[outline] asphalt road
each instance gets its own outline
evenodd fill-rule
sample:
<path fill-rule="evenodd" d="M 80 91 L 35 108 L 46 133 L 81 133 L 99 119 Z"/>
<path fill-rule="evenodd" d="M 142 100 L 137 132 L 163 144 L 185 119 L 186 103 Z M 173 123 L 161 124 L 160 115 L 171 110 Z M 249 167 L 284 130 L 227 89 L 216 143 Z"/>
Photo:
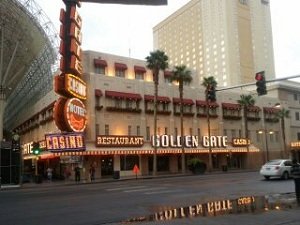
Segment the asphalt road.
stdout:
<path fill-rule="evenodd" d="M 150 215 L 162 210 L 187 206 L 216 200 L 237 198 L 241 196 L 256 196 L 272 194 L 294 192 L 294 187 L 293 180 L 274 180 L 266 181 L 256 172 L 246 172 L 244 173 L 231 173 L 215 174 L 194 176 L 176 177 L 120 181 L 112 180 L 112 182 L 98 183 L 79 185 L 58 185 L 7 190 L 0 192 L 0 224 L 11 225 L 33 225 L 37 224 L 50 225 L 96 225 L 116 223 L 134 217 Z"/>

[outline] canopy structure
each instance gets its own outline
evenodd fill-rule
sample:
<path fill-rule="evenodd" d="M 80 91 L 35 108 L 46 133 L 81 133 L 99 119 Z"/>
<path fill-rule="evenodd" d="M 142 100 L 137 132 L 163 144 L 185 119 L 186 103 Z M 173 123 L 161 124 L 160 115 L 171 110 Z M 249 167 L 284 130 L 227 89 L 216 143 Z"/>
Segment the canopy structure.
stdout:
<path fill-rule="evenodd" d="M 13 129 L 19 121 L 19 116 L 28 110 L 33 103 L 37 101 L 52 89 L 53 77 L 54 72 L 58 70 L 58 55 L 59 37 L 53 25 L 42 10 L 34 0 L 1 0 L 0 9 L 0 142 L 3 138 L 3 127 L 9 131 Z"/>

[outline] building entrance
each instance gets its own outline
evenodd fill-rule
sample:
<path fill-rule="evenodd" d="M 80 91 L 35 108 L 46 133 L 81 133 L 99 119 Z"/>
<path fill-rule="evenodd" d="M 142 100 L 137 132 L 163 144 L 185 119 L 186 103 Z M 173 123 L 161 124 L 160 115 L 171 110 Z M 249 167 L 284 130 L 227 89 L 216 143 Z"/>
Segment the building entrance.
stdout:
<path fill-rule="evenodd" d="M 111 156 L 109 157 L 105 157 L 101 158 L 101 176 L 112 176 L 113 174 L 113 157 Z"/>

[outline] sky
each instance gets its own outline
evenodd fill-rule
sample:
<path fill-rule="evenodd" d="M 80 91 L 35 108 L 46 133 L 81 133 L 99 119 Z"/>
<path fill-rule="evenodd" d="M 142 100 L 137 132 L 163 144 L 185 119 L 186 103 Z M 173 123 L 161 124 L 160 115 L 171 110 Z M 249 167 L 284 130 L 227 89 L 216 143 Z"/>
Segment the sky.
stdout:
<path fill-rule="evenodd" d="M 191 0 L 168 0 L 168 6 L 147 6 L 125 5 L 107 4 L 85 3 L 78 9 L 83 21 L 82 33 L 83 37 L 82 49 L 96 51 L 140 59 L 145 59 L 153 49 L 152 28 L 188 2 Z M 270 0 L 273 37 L 273 42 L 276 78 L 283 77 L 292 76 L 300 74 L 300 31 L 299 27 L 300 15 L 299 11 L 300 7 L 300 0 Z M 60 9 L 65 7 L 62 0 L 34 0 L 43 10 L 58 31 L 60 26 L 59 15 Z"/>

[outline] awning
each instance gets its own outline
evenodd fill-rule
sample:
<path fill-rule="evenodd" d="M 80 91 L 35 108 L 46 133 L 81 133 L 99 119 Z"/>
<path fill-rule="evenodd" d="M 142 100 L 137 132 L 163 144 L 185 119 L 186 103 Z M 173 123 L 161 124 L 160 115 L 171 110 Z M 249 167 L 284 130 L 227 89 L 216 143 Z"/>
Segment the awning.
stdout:
<path fill-rule="evenodd" d="M 146 71 L 145 67 L 141 66 L 134 66 L 134 71 L 137 72 L 142 73 L 146 73 Z"/>
<path fill-rule="evenodd" d="M 263 107 L 264 112 L 267 113 L 271 114 L 276 113 L 277 113 L 281 110 L 280 109 L 272 107 Z"/>
<path fill-rule="evenodd" d="M 196 100 L 196 106 L 204 107 L 208 106 L 207 105 L 205 100 Z M 218 103 L 214 102 L 209 102 L 209 107 L 219 107 Z"/>
<path fill-rule="evenodd" d="M 94 59 L 94 66 L 98 67 L 96 66 L 101 67 L 107 67 L 107 62 L 105 60 L 99 59 Z"/>
<path fill-rule="evenodd" d="M 240 104 L 228 103 L 222 103 L 222 108 L 233 110 L 240 110 L 241 109 L 241 105 Z"/>
<path fill-rule="evenodd" d="M 247 109 L 247 111 L 252 112 L 257 112 L 261 111 L 261 108 L 257 106 L 248 106 Z"/>
<path fill-rule="evenodd" d="M 101 90 L 99 89 L 95 89 L 95 96 L 97 97 L 101 97 L 103 95 Z"/>
<path fill-rule="evenodd" d="M 182 99 L 183 101 L 183 105 L 194 105 L 194 101 L 191 99 Z M 180 104 L 181 100 L 180 102 L 180 98 L 173 98 L 173 104 Z"/>
<path fill-rule="evenodd" d="M 106 90 L 105 92 L 105 96 L 107 97 L 116 98 L 126 99 L 137 100 L 141 100 L 142 98 L 140 94 L 130 93 L 121 92 L 111 91 Z"/>
<path fill-rule="evenodd" d="M 127 70 L 127 65 L 122 63 L 115 63 L 115 68 L 121 70 Z"/>
<path fill-rule="evenodd" d="M 157 96 L 157 101 L 162 102 L 170 103 L 171 101 L 169 97 L 161 96 Z M 154 96 L 150 95 L 144 95 L 144 99 L 146 102 L 150 101 L 154 101 Z"/>
<path fill-rule="evenodd" d="M 173 73 L 172 71 L 164 71 L 164 77 L 170 77 L 174 74 Z"/>

